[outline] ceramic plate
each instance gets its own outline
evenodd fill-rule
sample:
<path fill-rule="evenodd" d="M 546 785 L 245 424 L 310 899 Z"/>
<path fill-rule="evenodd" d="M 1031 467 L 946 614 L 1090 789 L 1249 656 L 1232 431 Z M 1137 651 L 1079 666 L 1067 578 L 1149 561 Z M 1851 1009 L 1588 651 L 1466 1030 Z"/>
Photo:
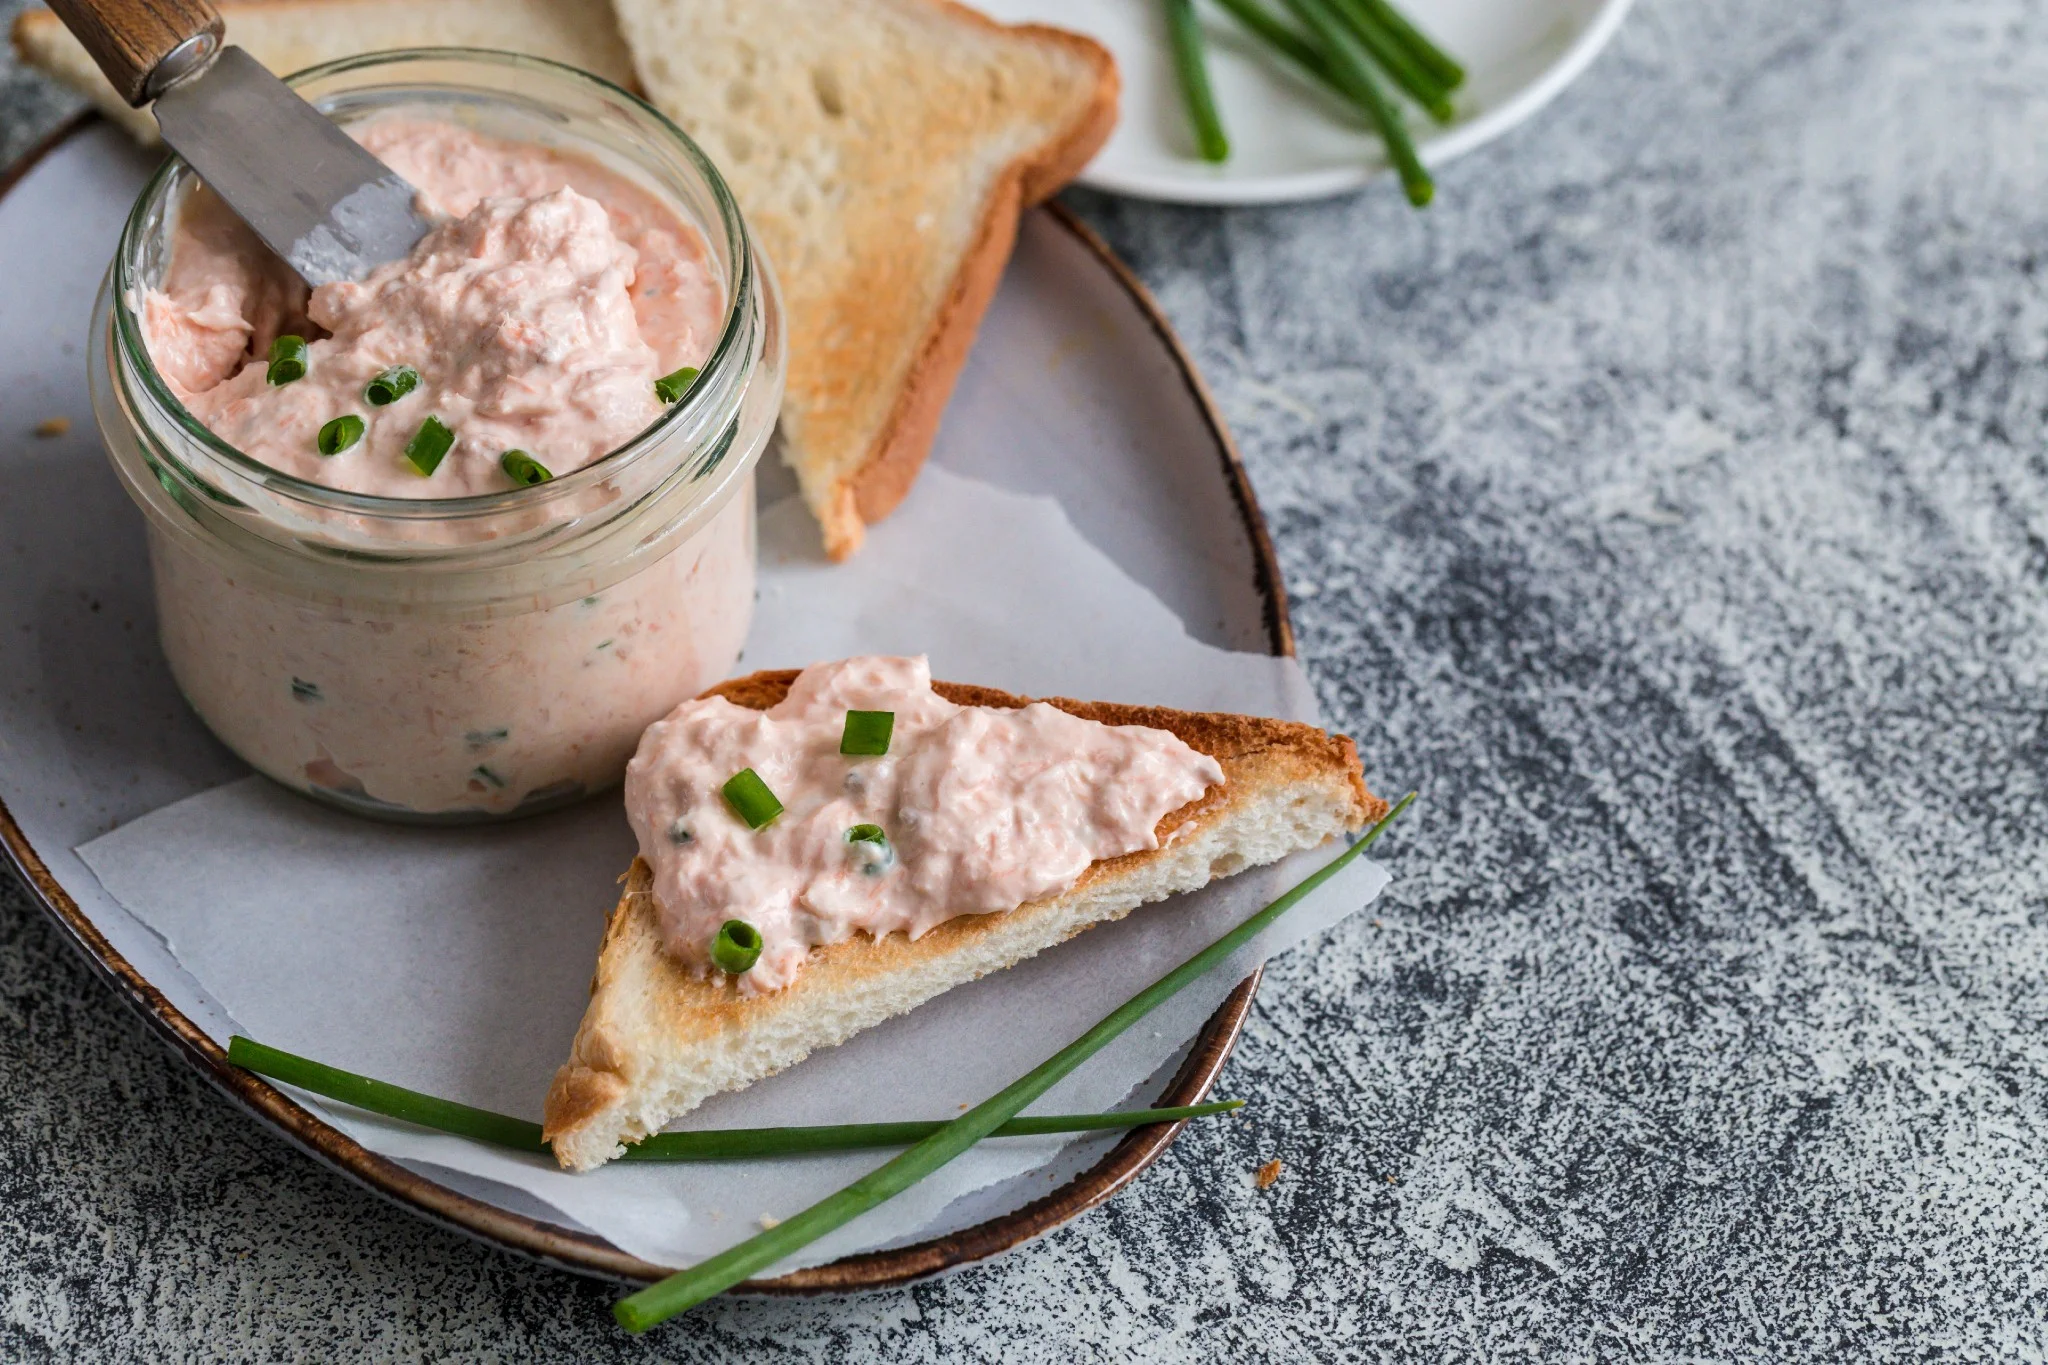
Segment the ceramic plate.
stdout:
<path fill-rule="evenodd" d="M 1162 0 L 982 0 L 980 7 L 1005 20 L 1043 22 L 1091 34 L 1114 53 L 1124 81 L 1121 121 L 1104 150 L 1081 177 L 1089 186 L 1139 197 L 1200 204 L 1251 204 L 1307 199 L 1355 189 L 1388 168 L 1380 141 L 1313 85 L 1298 77 L 1207 0 L 1200 2 L 1215 94 L 1234 151 L 1229 161 L 1214 167 L 1197 158 L 1166 43 Z M 1466 67 L 1469 79 L 1456 98 L 1458 117 L 1444 127 L 1411 110 L 1410 126 L 1423 159 L 1432 166 L 1480 146 L 1531 116 L 1583 71 L 1616 30 L 1631 0 L 1400 0 L 1402 11 Z"/>
<path fill-rule="evenodd" d="M 499 1187 L 467 1188 L 367 1151 L 263 1080 L 227 1065 L 220 1047 L 167 1000 L 163 987 L 183 972 L 164 945 L 109 898 L 72 850 L 109 828 L 247 772 L 185 708 L 157 651 L 140 517 L 119 486 L 93 432 L 85 380 L 85 320 L 123 219 L 152 162 L 106 123 L 78 123 L 0 180 L 0 260 L 35 265 L 0 272 L 0 488 L 0 843 L 34 894 L 118 992 L 232 1099 L 320 1160 L 437 1221 L 567 1267 L 638 1281 L 664 1272 L 585 1232 L 553 1224 Z M 1023 224 L 1014 258 L 957 390 L 932 460 L 983 481 L 1058 498 L 1080 531 L 1181 616 L 1196 638 L 1241 651 L 1292 652 L 1284 599 L 1258 510 L 1212 402 L 1148 296 L 1090 233 L 1058 211 L 1033 211 Z M 745 1287 L 766 1292 L 823 1292 L 899 1283 L 1014 1247 L 1108 1198 L 1162 1151 L 1177 1125 L 1135 1129 L 1100 1159 L 1040 1199 L 1004 1185 L 973 1226 Z M 1229 1050 L 1257 984 L 1242 982 L 1195 1041 L 1160 1103 L 1188 1104 L 1206 1092 Z M 1031 430 L 1034 459 L 996 462 L 958 432 Z M 1067 364 L 1083 340 L 1112 364 Z M 71 424 L 63 435 L 32 435 L 37 424 L 60 418 Z"/>

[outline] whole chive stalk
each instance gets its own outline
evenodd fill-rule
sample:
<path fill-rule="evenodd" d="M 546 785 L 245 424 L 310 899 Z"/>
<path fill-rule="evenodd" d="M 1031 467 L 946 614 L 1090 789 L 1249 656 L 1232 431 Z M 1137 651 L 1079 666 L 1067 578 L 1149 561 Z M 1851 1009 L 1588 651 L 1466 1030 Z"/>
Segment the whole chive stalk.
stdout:
<path fill-rule="evenodd" d="M 1165 1001 L 1221 963 L 1370 847 L 1416 796 L 1411 791 L 1361 839 L 1288 892 L 1108 1014 L 1082 1036 L 1011 1085 L 847 1187 L 777 1225 L 685 1271 L 670 1276 L 615 1303 L 613 1316 L 629 1331 L 642 1332 L 746 1279 L 922 1180 L 987 1137 L 1086 1060 Z"/>
<path fill-rule="evenodd" d="M 779 816 L 785 807 L 754 769 L 746 768 L 729 779 L 721 789 L 726 802 L 736 815 L 752 829 L 759 831 Z"/>
<path fill-rule="evenodd" d="M 269 350 L 265 381 L 272 386 L 280 386 L 294 382 L 304 377 L 308 369 L 308 348 L 304 337 L 287 334 L 276 337 Z"/>
<path fill-rule="evenodd" d="M 1371 16 L 1403 46 L 1447 91 L 1459 88 L 1467 78 L 1463 66 L 1444 51 L 1388 0 L 1352 0 L 1353 4 Z"/>
<path fill-rule="evenodd" d="M 1377 63 L 1397 85 L 1439 123 L 1448 123 L 1456 116 L 1448 97 L 1449 89 L 1409 51 L 1362 0 L 1335 0 L 1334 8 Z"/>
<path fill-rule="evenodd" d="M 684 366 L 669 374 L 656 379 L 654 383 L 655 393 L 662 403 L 672 405 L 681 399 L 688 391 L 701 371 L 696 367 Z"/>
<path fill-rule="evenodd" d="M 1348 103 L 1353 103 L 1350 94 L 1317 48 L 1279 18 L 1265 9 L 1255 0 L 1218 0 L 1219 5 L 1261 41 Z"/>
<path fill-rule="evenodd" d="M 322 456 L 334 456 L 354 446 L 364 433 L 365 425 L 361 417 L 353 414 L 344 414 L 323 424 L 316 435 L 316 448 Z"/>
<path fill-rule="evenodd" d="M 1199 153 L 1204 161 L 1219 163 L 1228 159 L 1231 149 L 1216 106 L 1210 79 L 1204 41 L 1192 0 L 1164 0 L 1168 31 L 1178 81 L 1194 132 Z"/>
<path fill-rule="evenodd" d="M 406 458 L 422 476 L 431 476 L 436 470 L 454 444 L 455 434 L 435 416 L 428 416 L 405 447 Z"/>
<path fill-rule="evenodd" d="M 364 401 L 373 406 L 384 406 L 395 402 L 414 391 L 420 382 L 420 374 L 412 366 L 400 365 L 387 368 L 371 379 L 364 390 Z"/>
<path fill-rule="evenodd" d="M 733 976 L 742 975 L 751 969 L 760 956 L 764 941 L 756 928 L 743 920 L 731 919 L 725 921 L 715 936 L 711 950 L 712 960 L 719 970 Z"/>
<path fill-rule="evenodd" d="M 512 449 L 502 453 L 500 459 L 501 468 L 514 483 L 521 486 L 533 486 L 550 481 L 555 477 L 549 470 L 524 450 Z"/>
<path fill-rule="evenodd" d="M 241 1036 L 230 1037 L 229 1063 L 376 1113 L 498 1145 L 543 1152 L 538 1124 L 431 1096 L 341 1070 L 270 1047 Z"/>
<path fill-rule="evenodd" d="M 1366 111 L 1380 133 L 1411 204 L 1422 208 L 1434 198 L 1433 180 L 1422 165 L 1401 116 L 1374 78 L 1364 49 L 1329 0 L 1286 0 L 1287 4 L 1320 44 L 1324 55 L 1350 98 Z"/>
<path fill-rule="evenodd" d="M 540 1124 L 438 1098 L 325 1065 L 236 1035 L 231 1038 L 227 1056 L 233 1065 L 364 1110 L 514 1150 L 549 1154 Z M 943 1128 L 947 1121 L 939 1120 L 657 1133 L 628 1148 L 623 1160 L 688 1162 L 731 1160 L 910 1145 Z M 1014 1119 L 991 1136 L 1034 1136 L 1125 1128 L 1224 1114 L 1244 1107 L 1239 1099 L 1197 1105 L 1093 1114 L 1033 1116 Z"/>

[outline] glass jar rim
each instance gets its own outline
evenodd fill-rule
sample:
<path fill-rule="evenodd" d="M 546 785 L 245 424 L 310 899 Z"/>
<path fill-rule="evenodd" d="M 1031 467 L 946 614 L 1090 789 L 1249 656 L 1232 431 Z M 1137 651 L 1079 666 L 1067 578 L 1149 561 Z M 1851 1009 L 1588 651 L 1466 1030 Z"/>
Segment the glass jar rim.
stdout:
<path fill-rule="evenodd" d="M 416 47 L 360 54 L 311 66 L 283 78 L 291 86 L 369 68 L 397 68 L 409 62 L 463 62 L 539 72 L 624 100 L 668 136 L 710 190 L 728 244 L 725 309 L 717 340 L 689 392 L 639 433 L 581 468 L 536 485 L 450 498 L 410 498 L 351 492 L 301 478 L 249 456 L 202 424 L 173 392 L 151 357 L 129 297 L 139 285 L 132 268 L 151 208 L 162 200 L 178 175 L 196 176 L 184 159 L 171 152 L 142 189 L 123 226 L 113 262 L 112 310 L 115 334 L 148 395 L 191 439 L 241 472 L 299 501 L 335 510 L 409 521 L 497 513 L 564 497 L 613 477 L 715 399 L 719 384 L 707 381 L 727 367 L 741 345 L 750 298 L 758 286 L 752 243 L 730 188 L 712 160 L 676 123 L 640 97 L 604 77 L 550 59 L 495 49 L 459 47 Z"/>

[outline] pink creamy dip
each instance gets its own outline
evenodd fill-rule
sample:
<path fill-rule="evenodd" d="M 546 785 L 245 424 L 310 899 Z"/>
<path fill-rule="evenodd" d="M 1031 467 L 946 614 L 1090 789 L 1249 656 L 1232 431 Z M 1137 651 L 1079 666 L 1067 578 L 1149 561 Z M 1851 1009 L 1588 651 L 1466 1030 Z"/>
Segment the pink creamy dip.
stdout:
<path fill-rule="evenodd" d="M 350 128 L 351 134 L 419 189 L 422 206 L 439 225 L 404 259 L 381 266 L 362 282 L 330 284 L 310 292 L 214 195 L 195 193 L 180 221 L 164 286 L 139 300 L 146 344 L 157 367 L 195 418 L 243 453 L 285 473 L 340 490 L 394 497 L 446 499 L 513 488 L 498 460 L 506 449 L 524 450 L 557 476 L 590 464 L 643 430 L 664 411 L 653 381 L 685 365 L 701 366 L 715 343 L 724 312 L 723 290 L 701 237 L 652 194 L 593 161 L 538 146 L 495 139 L 448 123 L 392 118 Z M 404 448 L 430 414 L 454 431 L 457 441 L 433 475 L 424 477 L 406 458 Z M 306 377 L 277 387 L 265 380 L 270 343 L 287 332 L 310 341 Z M 372 377 L 401 364 L 418 370 L 420 385 L 395 403 L 373 408 L 362 395 Z M 329 458 L 319 454 L 314 440 L 323 423 L 352 412 L 367 425 L 357 445 Z"/>
<path fill-rule="evenodd" d="M 763 713 L 714 697 L 686 702 L 648 729 L 626 772 L 626 810 L 654 876 L 654 893 L 667 946 L 678 958 L 708 973 L 710 944 L 726 919 L 744 919 L 765 942 L 757 963 L 737 983 L 743 995 L 775 990 L 793 982 L 811 948 L 863 932 L 878 937 L 900 931 L 914 939 L 957 915 L 1003 911 L 1067 890 L 1094 860 L 1158 847 L 1158 821 L 1224 779 L 1219 763 L 1164 730 L 1094 723 L 1039 702 L 1020 709 L 960 707 L 932 691 L 928 661 L 923 658 L 860 657 L 806 668 L 783 701 Z M 784 812 L 764 829 L 752 830 L 725 803 L 721 787 L 743 768 L 752 768 L 784 804 Z M 895 731 L 885 756 L 852 758 L 838 752 L 849 709 L 893 711 Z M 887 851 L 846 836 L 856 824 L 879 824 L 890 842 Z"/>

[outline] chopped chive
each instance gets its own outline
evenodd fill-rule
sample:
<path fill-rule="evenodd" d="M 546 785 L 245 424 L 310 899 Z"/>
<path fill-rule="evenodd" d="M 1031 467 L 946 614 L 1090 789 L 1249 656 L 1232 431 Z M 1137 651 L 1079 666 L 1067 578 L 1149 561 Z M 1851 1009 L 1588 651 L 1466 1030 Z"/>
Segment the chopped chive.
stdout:
<path fill-rule="evenodd" d="M 1217 164 L 1229 158 L 1230 146 L 1217 109 L 1210 81 L 1204 40 L 1192 0 L 1164 0 L 1171 49 L 1179 85 L 1195 136 L 1198 152 L 1203 160 Z"/>
<path fill-rule="evenodd" d="M 500 458 L 501 469 L 519 486 L 533 486 L 550 481 L 555 477 L 549 470 L 525 451 L 514 449 L 503 452 Z"/>
<path fill-rule="evenodd" d="M 670 825 L 667 831 L 667 836 L 672 844 L 679 845 L 685 845 L 693 841 L 694 835 L 682 817 L 678 817 Z"/>
<path fill-rule="evenodd" d="M 291 680 L 291 692 L 294 698 L 302 702 L 316 702 L 324 699 L 318 686 L 294 676 Z"/>
<path fill-rule="evenodd" d="M 874 756 L 887 754 L 892 740 L 894 713 L 889 711 L 873 711 L 849 710 L 846 714 L 840 751 L 843 755 Z"/>
<path fill-rule="evenodd" d="M 868 876 L 882 876 L 896 863 L 895 851 L 880 825 L 864 823 L 851 827 L 845 836 L 847 842 L 857 854 L 861 871 Z"/>
<path fill-rule="evenodd" d="M 485 782 L 495 789 L 503 789 L 506 785 L 505 779 L 500 776 L 487 766 L 480 765 L 473 769 L 473 776 Z"/>
<path fill-rule="evenodd" d="M 733 919 L 724 922 L 714 939 L 711 951 L 712 961 L 723 972 L 735 976 L 744 974 L 756 963 L 762 950 L 763 940 L 758 930 L 743 920 Z"/>
<path fill-rule="evenodd" d="M 500 727 L 495 729 L 470 731 L 465 734 L 465 742 L 471 750 L 480 750 L 509 738 L 509 728 Z"/>
<path fill-rule="evenodd" d="M 757 830 L 763 828 L 779 816 L 785 807 L 753 769 L 746 767 L 723 784 L 722 792 L 729 806 L 751 828 Z"/>
<path fill-rule="evenodd" d="M 654 386 L 657 397 L 665 404 L 673 404 L 678 401 L 687 393 L 700 372 L 697 367 L 685 366 L 655 380 Z"/>
<path fill-rule="evenodd" d="M 229 1040 L 228 1059 L 232 1065 L 365 1110 L 448 1133 L 530 1153 L 549 1153 L 540 1124 L 432 1096 L 335 1068 L 235 1035 Z M 914 1144 L 945 1125 L 940 1120 L 656 1133 L 628 1148 L 623 1159 L 645 1161 L 713 1161 Z M 1124 1128 L 1225 1114 L 1244 1107 L 1239 1099 L 1197 1105 L 1093 1114 L 1032 1116 L 1013 1119 L 991 1134 L 995 1138 Z"/>
<path fill-rule="evenodd" d="M 1390 101 L 1371 72 L 1365 50 L 1329 0 L 1286 0 L 1287 5 L 1311 32 L 1348 96 L 1368 114 L 1380 133 L 1392 163 L 1398 173 L 1409 201 L 1416 207 L 1426 206 L 1434 197 L 1433 179 L 1422 165 L 1398 109 Z"/>
<path fill-rule="evenodd" d="M 308 351 L 305 339 L 297 335 L 287 334 L 276 337 L 269 350 L 266 378 L 268 385 L 280 386 L 294 382 L 304 377 L 308 369 Z"/>
<path fill-rule="evenodd" d="M 1340 17 L 1394 83 L 1418 103 L 1439 123 L 1448 123 L 1456 116 L 1448 97 L 1448 87 L 1413 54 L 1382 22 L 1377 12 L 1361 0 L 1337 0 L 1335 7 Z"/>
<path fill-rule="evenodd" d="M 641 1332 L 718 1294 L 907 1189 L 986 1138 L 1102 1048 L 1178 992 L 1219 965 L 1369 848 L 1414 799 L 1412 792 L 1393 807 L 1366 835 L 1289 891 L 1109 1013 L 1083 1035 L 1012 1084 L 852 1184 L 771 1229 L 616 1302 L 613 1315 L 628 1331 Z"/>
<path fill-rule="evenodd" d="M 420 375 L 415 368 L 404 364 L 387 368 L 372 378 L 364 390 L 364 400 L 372 406 L 384 406 L 395 402 L 414 391 L 420 382 Z"/>
<path fill-rule="evenodd" d="M 435 416 L 428 416 L 405 447 L 406 458 L 422 476 L 432 476 L 455 442 L 455 434 Z"/>
<path fill-rule="evenodd" d="M 327 422 L 318 430 L 315 447 L 322 456 L 334 456 L 355 445 L 364 433 L 365 425 L 362 418 L 354 414 L 344 414 Z"/>

